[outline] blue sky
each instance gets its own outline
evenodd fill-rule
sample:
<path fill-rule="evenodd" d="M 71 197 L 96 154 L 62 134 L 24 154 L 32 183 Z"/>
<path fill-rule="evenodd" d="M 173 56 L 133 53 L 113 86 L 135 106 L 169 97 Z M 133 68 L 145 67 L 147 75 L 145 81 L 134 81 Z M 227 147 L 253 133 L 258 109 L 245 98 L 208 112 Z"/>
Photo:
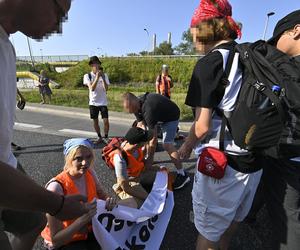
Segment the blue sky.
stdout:
<path fill-rule="evenodd" d="M 180 43 L 182 32 L 188 29 L 192 15 L 195 9 L 199 5 L 199 0 L 74 0 L 69 15 L 69 19 L 63 26 L 63 35 L 54 35 L 40 42 L 31 40 L 34 56 L 47 55 L 86 55 L 99 54 L 116 56 L 134 52 L 139 52 L 150 48 L 150 42 L 147 34 L 144 30 L 146 27 L 151 36 L 156 33 L 158 43 L 167 40 L 168 31 L 172 33 L 172 42 L 174 46 Z M 243 34 L 241 42 L 248 41 L 253 41 L 261 38 L 263 33 L 267 13 L 272 11 L 276 14 L 270 18 L 269 26 L 266 38 L 271 36 L 273 28 L 278 20 L 293 10 L 300 9 L 300 2 L 296 0 L 251 0 L 246 1 L 240 0 L 230 0 L 233 10 L 233 18 L 243 23 Z M 29 54 L 25 36 L 21 33 L 17 33 L 12 36 L 12 40 L 16 48 L 17 55 L 21 56 Z"/>

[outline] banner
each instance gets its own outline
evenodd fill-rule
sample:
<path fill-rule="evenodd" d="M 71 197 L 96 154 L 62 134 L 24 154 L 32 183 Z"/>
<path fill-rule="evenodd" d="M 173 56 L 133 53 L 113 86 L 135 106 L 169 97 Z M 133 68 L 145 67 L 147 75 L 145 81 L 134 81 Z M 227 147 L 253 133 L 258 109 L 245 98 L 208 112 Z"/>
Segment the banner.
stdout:
<path fill-rule="evenodd" d="M 136 250 L 138 249 L 153 250 L 159 249 L 172 213 L 174 202 L 173 192 L 167 190 L 168 177 L 166 172 L 158 172 L 151 192 L 150 193 L 140 209 L 136 209 L 119 205 L 111 211 L 107 211 L 105 208 L 105 201 L 97 200 L 97 213 L 92 220 L 93 231 L 96 238 L 103 250 Z"/>

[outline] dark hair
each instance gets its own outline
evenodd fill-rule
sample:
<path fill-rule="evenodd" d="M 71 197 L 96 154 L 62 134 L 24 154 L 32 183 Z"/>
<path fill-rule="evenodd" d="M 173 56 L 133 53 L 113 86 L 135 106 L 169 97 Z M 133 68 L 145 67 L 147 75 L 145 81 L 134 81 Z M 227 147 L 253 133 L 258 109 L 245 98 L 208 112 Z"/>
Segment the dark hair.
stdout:
<path fill-rule="evenodd" d="M 234 40 L 238 37 L 237 33 L 232 27 L 227 18 L 213 18 L 208 20 L 200 22 L 197 26 L 199 33 L 198 39 L 201 41 L 206 42 L 218 41 L 226 39 L 230 39 Z"/>

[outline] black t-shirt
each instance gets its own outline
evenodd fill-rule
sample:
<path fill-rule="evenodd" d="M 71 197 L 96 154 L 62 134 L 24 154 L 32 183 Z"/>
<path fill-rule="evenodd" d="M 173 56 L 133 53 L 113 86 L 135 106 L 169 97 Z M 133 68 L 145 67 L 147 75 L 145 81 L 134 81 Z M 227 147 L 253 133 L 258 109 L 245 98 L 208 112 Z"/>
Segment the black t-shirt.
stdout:
<path fill-rule="evenodd" d="M 217 49 L 230 49 L 237 44 L 234 42 L 228 42 L 230 43 L 225 43 L 213 49 L 213 51 L 209 53 L 205 56 L 199 60 L 194 68 L 192 76 L 186 98 L 185 104 L 192 107 L 196 107 L 213 108 L 217 107 L 223 97 L 219 90 L 219 84 L 223 77 L 224 72 L 223 67 L 223 59 L 222 54 L 218 51 L 214 51 Z"/>
<path fill-rule="evenodd" d="M 141 104 L 141 108 L 140 112 L 135 114 L 136 117 L 138 121 L 142 121 L 143 120 L 149 128 L 153 129 L 155 125 L 159 122 L 167 122 L 179 120 L 180 115 L 180 111 L 177 105 L 169 99 L 166 97 L 158 94 L 152 93 L 146 93 L 146 94 L 140 97 Z"/>

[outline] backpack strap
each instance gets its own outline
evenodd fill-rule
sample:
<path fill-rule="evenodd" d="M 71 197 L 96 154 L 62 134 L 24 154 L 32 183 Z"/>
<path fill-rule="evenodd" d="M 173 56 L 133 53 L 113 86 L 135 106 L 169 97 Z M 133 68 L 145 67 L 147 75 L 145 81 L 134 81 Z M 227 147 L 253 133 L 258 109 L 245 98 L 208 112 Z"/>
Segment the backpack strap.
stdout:
<path fill-rule="evenodd" d="M 88 73 L 88 77 L 90 81 L 92 81 L 92 77 L 91 73 Z"/>

